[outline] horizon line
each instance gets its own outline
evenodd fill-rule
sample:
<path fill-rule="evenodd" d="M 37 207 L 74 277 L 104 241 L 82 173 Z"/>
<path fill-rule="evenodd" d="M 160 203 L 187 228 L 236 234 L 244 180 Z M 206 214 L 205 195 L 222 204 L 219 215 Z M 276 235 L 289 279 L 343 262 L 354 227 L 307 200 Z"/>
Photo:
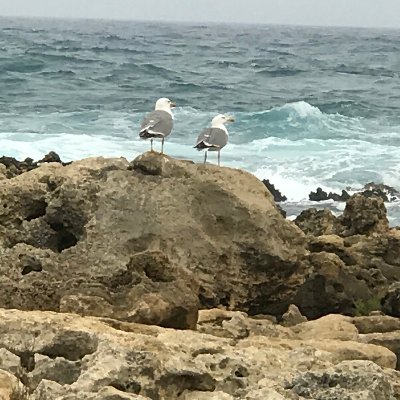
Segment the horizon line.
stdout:
<path fill-rule="evenodd" d="M 318 25 L 303 23 L 291 23 L 269 22 L 220 21 L 188 20 L 183 21 L 159 19 L 150 19 L 118 18 L 94 17 L 51 16 L 33 15 L 34 16 L 22 15 L 0 15 L 0 19 L 4 19 L 8 18 L 15 19 L 34 19 L 38 20 L 42 19 L 49 20 L 98 21 L 121 22 L 157 23 L 174 24 L 191 24 L 195 25 L 199 24 L 210 25 L 235 25 L 258 26 L 288 26 L 299 27 L 322 28 L 346 28 L 369 29 L 400 30 L 400 27 L 390 26 L 377 26 L 355 25 L 336 25 L 332 24 L 324 25 Z"/>

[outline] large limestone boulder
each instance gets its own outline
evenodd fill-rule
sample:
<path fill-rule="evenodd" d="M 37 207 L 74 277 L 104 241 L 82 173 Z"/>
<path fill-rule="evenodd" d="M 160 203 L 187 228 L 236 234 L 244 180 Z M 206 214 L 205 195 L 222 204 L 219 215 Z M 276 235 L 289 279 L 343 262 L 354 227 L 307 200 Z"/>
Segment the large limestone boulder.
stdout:
<path fill-rule="evenodd" d="M 198 307 L 223 306 L 255 313 L 283 313 L 291 302 L 297 286 L 302 283 L 305 265 L 300 261 L 304 253 L 304 234 L 293 224 L 282 217 L 266 187 L 251 174 L 238 170 L 175 160 L 157 153 L 146 153 L 130 164 L 124 159 L 91 158 L 66 165 L 50 162 L 9 179 L 0 181 L 0 306 L 28 310 L 49 310 L 101 316 L 177 328 L 195 328 Z"/>

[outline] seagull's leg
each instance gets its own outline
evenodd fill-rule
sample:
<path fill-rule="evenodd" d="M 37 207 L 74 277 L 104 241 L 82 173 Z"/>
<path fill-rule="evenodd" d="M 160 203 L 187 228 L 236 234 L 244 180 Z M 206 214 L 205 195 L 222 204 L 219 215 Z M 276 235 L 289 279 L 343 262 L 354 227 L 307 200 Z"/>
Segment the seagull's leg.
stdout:
<path fill-rule="evenodd" d="M 207 157 L 207 153 L 208 153 L 206 149 L 205 151 L 204 164 L 206 164 Z"/>
<path fill-rule="evenodd" d="M 164 139 L 165 139 L 163 136 L 162 141 L 161 154 L 165 154 L 163 153 L 164 143 Z"/>
<path fill-rule="evenodd" d="M 218 150 L 218 166 L 220 166 L 220 150 Z"/>
<path fill-rule="evenodd" d="M 153 152 L 153 140 L 151 137 L 151 152 Z"/>

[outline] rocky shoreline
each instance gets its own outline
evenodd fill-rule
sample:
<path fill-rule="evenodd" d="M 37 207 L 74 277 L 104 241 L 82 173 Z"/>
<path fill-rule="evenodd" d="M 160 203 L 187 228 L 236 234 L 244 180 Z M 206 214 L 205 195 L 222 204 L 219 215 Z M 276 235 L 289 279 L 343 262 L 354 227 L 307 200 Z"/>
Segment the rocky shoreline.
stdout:
<path fill-rule="evenodd" d="M 266 185 L 250 174 L 243 171 L 173 159 L 156 153 L 145 153 L 130 163 L 124 159 L 91 158 L 65 164 L 53 152 L 38 163 L 28 160 L 20 163 L 0 158 L 0 398 L 15 399 L 10 393 L 26 390 L 31 399 L 262 399 L 375 400 L 400 399 L 400 376 L 397 358 L 400 352 L 400 230 L 389 227 L 384 201 L 380 196 L 356 194 L 348 198 L 344 214 L 337 218 L 328 210 L 310 209 L 301 213 L 293 223 L 285 219 Z"/>

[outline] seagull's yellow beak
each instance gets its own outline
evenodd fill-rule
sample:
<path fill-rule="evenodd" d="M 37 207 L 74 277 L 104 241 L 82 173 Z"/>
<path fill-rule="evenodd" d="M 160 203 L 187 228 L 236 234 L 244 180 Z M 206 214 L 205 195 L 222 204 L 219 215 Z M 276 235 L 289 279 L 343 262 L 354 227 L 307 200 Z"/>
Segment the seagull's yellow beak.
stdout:
<path fill-rule="evenodd" d="M 227 121 L 230 122 L 234 122 L 235 120 L 236 119 L 232 116 L 227 116 Z"/>
<path fill-rule="evenodd" d="M 175 102 L 171 102 L 170 105 L 171 108 L 175 108 L 176 107 L 176 103 Z"/>

